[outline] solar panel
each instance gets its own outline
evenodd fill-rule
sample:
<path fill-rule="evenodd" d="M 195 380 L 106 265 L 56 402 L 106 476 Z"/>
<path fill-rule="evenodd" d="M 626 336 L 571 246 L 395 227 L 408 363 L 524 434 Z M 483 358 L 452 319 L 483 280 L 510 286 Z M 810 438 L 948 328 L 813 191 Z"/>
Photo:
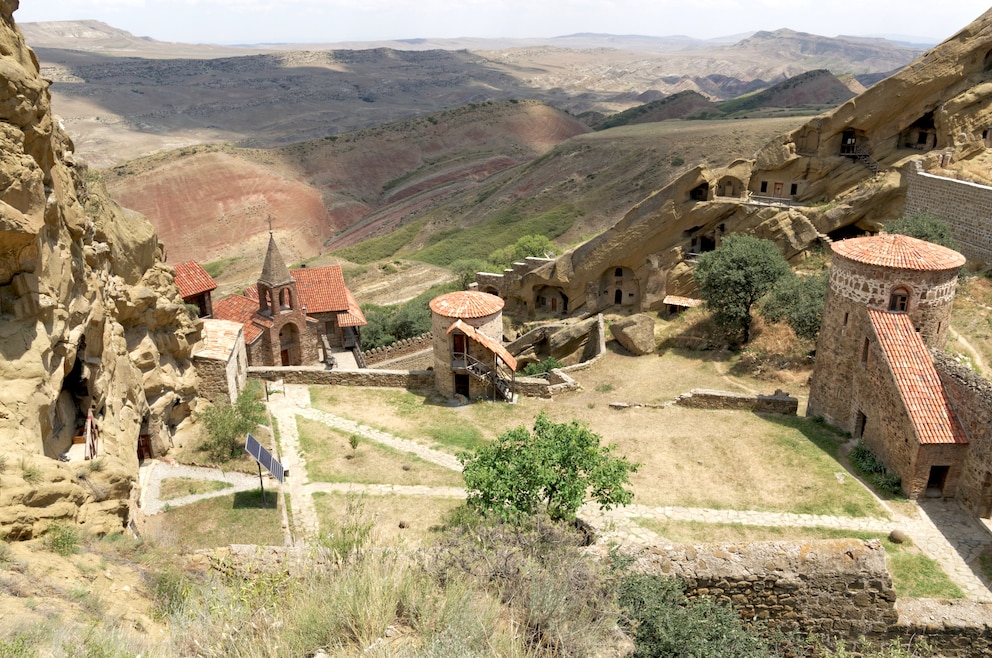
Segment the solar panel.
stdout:
<path fill-rule="evenodd" d="M 248 433 L 246 439 L 245 450 L 263 467 L 282 484 L 284 482 L 285 472 L 284 468 L 260 443 L 254 436 Z"/>

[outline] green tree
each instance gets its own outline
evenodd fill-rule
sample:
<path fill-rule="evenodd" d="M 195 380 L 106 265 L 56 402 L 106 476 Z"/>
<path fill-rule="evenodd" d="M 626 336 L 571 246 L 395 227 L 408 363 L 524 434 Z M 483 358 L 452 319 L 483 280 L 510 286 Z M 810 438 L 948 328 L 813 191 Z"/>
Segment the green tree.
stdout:
<path fill-rule="evenodd" d="M 700 256 L 694 270 L 695 281 L 708 308 L 713 311 L 716 323 L 744 343 L 749 342 L 752 319 L 751 310 L 755 303 L 765 295 L 778 280 L 790 272 L 789 265 L 773 242 L 744 234 L 730 234 L 724 238 L 719 248 Z"/>
<path fill-rule="evenodd" d="M 507 267 L 512 263 L 530 257 L 542 257 L 555 255 L 558 251 L 549 238 L 543 235 L 535 235 L 531 234 L 522 236 L 513 244 L 496 250 L 490 254 L 489 261 L 500 269 Z"/>
<path fill-rule="evenodd" d="M 212 458 L 218 460 L 226 460 L 239 454 L 245 442 L 245 436 L 266 420 L 265 405 L 260 401 L 261 393 L 261 385 L 255 380 L 250 380 L 237 398 L 234 404 L 220 404 L 209 407 L 204 411 L 203 420 L 209 436 L 202 446 Z"/>
<path fill-rule="evenodd" d="M 615 446 L 600 446 L 600 437 L 578 422 L 554 423 L 542 412 L 535 420 L 533 433 L 521 426 L 504 433 L 492 443 L 473 452 L 460 454 L 468 496 L 467 505 L 481 512 L 490 512 L 507 521 L 518 521 L 545 509 L 552 519 L 572 521 L 587 495 L 604 509 L 630 503 L 634 494 L 624 487 L 629 484 L 629 476 L 640 466 L 615 453 Z"/>
<path fill-rule="evenodd" d="M 471 259 L 461 259 L 456 261 L 451 264 L 450 269 L 456 274 L 461 289 L 467 289 L 470 283 L 474 283 L 476 273 L 492 269 L 489 263 L 480 259 L 475 258 Z"/>
<path fill-rule="evenodd" d="M 906 235 L 953 249 L 957 248 L 948 224 L 938 217 L 928 213 L 917 213 L 910 215 L 904 216 L 887 224 L 885 228 L 889 233 Z"/>
<path fill-rule="evenodd" d="M 820 328 L 825 301 L 828 279 L 826 271 L 808 276 L 800 276 L 790 273 L 777 281 L 763 303 L 760 310 L 762 316 L 773 322 L 786 322 L 801 340 L 815 341 Z"/>

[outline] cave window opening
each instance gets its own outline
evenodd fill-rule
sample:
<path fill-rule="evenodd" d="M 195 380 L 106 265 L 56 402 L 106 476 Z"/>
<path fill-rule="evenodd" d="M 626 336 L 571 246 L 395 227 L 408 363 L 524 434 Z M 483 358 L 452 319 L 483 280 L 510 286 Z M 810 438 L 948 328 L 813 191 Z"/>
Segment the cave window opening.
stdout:
<path fill-rule="evenodd" d="M 151 426 L 149 416 L 146 414 L 140 427 L 137 445 L 137 455 L 139 462 L 152 458 L 151 437 Z"/>
<path fill-rule="evenodd" d="M 81 338 L 76 350 L 75 360 L 70 371 L 63 380 L 62 388 L 54 404 L 52 423 L 48 436 L 43 441 L 44 452 L 47 457 L 64 461 L 88 459 L 95 454 L 95 427 L 86 427 L 92 401 L 89 392 L 89 369 L 85 362 L 86 345 L 85 338 Z M 87 436 L 91 438 L 92 444 L 87 444 Z"/>

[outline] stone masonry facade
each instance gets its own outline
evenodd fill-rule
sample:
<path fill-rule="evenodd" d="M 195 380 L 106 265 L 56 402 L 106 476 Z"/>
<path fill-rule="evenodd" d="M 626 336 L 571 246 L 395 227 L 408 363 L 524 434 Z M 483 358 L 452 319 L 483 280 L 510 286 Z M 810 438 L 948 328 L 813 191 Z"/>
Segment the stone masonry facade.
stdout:
<path fill-rule="evenodd" d="M 906 195 L 905 214 L 929 213 L 948 223 L 958 249 L 973 264 L 992 264 L 992 187 L 934 175 L 923 172 L 920 163 L 913 163 L 907 176 L 908 187 Z"/>

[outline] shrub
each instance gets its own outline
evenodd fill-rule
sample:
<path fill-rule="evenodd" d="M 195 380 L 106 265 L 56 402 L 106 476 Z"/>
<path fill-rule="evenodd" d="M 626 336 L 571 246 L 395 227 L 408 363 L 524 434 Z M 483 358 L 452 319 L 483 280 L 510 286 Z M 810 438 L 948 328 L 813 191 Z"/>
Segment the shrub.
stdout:
<path fill-rule="evenodd" d="M 539 376 L 548 373 L 552 370 L 563 367 L 563 363 L 554 357 L 550 357 L 540 362 L 530 363 L 525 366 L 523 373 L 526 376 Z"/>
<path fill-rule="evenodd" d="M 266 420 L 265 405 L 259 400 L 261 393 L 261 385 L 255 380 L 250 380 L 245 388 L 239 395 L 234 405 L 220 404 L 209 407 L 204 411 L 203 419 L 208 435 L 201 447 L 211 458 L 222 461 L 237 456 L 243 447 L 246 435 Z"/>
<path fill-rule="evenodd" d="M 856 472 L 863 477 L 878 490 L 889 495 L 902 496 L 901 478 L 889 471 L 885 466 L 860 440 L 855 448 L 849 453 L 848 458 Z"/>
<path fill-rule="evenodd" d="M 957 247 L 948 224 L 938 217 L 928 213 L 918 213 L 902 217 L 887 224 L 885 228 L 889 233 L 905 235 L 924 240 L 955 250 Z"/>
<path fill-rule="evenodd" d="M 43 543 L 45 547 L 61 556 L 66 557 L 77 552 L 80 537 L 76 527 L 66 523 L 59 523 L 50 527 L 44 536 Z"/>
<path fill-rule="evenodd" d="M 761 307 L 761 315 L 772 322 L 785 321 L 793 330 L 798 338 L 811 342 L 816 340 L 821 324 L 827 288 L 827 272 L 823 272 L 808 276 L 799 276 L 791 273 L 778 280 L 773 287 Z"/>

